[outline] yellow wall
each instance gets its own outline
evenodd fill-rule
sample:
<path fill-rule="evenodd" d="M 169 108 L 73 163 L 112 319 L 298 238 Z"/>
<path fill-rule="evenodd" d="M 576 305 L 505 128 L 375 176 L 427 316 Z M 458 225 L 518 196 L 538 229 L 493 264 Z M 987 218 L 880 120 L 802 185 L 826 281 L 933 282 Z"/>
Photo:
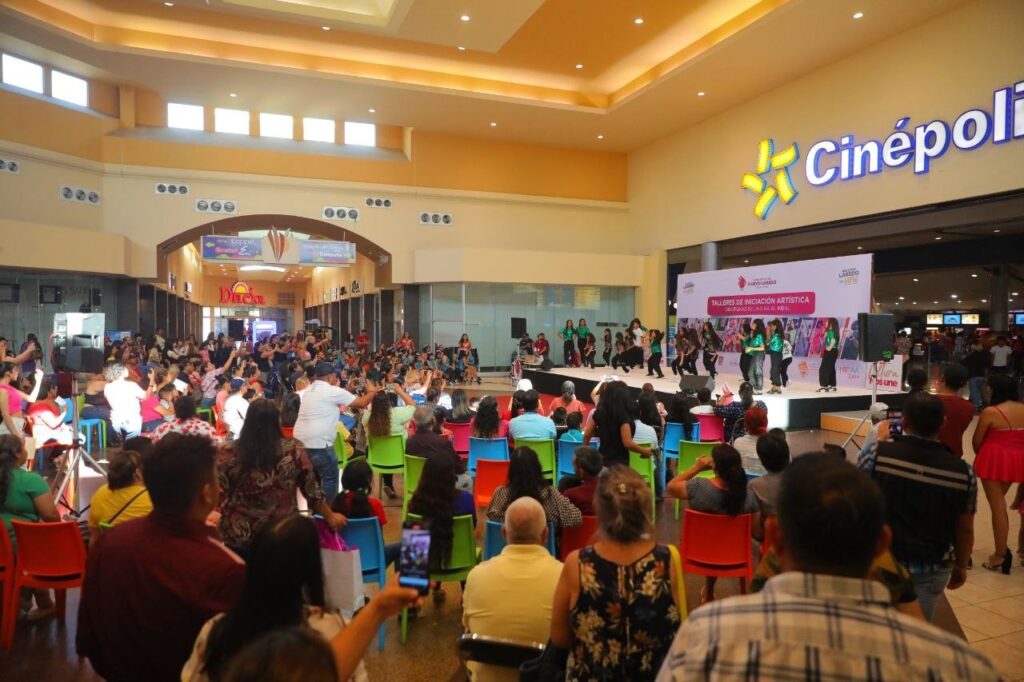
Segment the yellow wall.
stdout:
<path fill-rule="evenodd" d="M 73 271 L 83 273 L 121 275 L 128 271 L 128 240 L 121 234 L 99 233 L 72 228 L 49 226 L 43 228 L 36 223 L 0 218 L 0 265 L 5 267 Z"/>
<path fill-rule="evenodd" d="M 176 295 L 186 298 L 185 289 L 186 282 L 192 285 L 192 292 L 188 300 L 205 305 L 206 277 L 203 272 L 201 255 L 192 243 L 169 253 L 163 264 L 158 263 L 157 287 L 168 290 L 168 275 L 172 273 L 176 276 Z"/>

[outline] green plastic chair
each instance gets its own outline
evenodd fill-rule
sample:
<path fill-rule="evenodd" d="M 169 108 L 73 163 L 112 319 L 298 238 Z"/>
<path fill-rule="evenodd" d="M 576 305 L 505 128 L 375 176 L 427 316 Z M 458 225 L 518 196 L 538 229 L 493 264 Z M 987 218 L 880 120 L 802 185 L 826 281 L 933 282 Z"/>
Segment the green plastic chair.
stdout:
<path fill-rule="evenodd" d="M 333 446 L 336 456 L 339 468 L 342 469 L 348 464 L 347 451 L 341 433 L 339 432 L 336 437 Z"/>
<path fill-rule="evenodd" d="M 551 480 L 553 486 L 556 484 L 556 448 L 554 439 L 549 439 L 545 440 L 515 440 L 515 448 L 528 447 L 536 453 L 540 462 L 543 475 Z"/>
<path fill-rule="evenodd" d="M 367 459 L 372 471 L 378 474 L 386 474 L 403 473 L 405 466 L 404 440 L 401 435 L 389 435 L 381 437 L 369 437 L 367 444 Z M 383 493 L 383 479 L 380 479 L 379 488 L 380 488 L 379 497 Z"/>
<path fill-rule="evenodd" d="M 652 495 L 652 519 L 654 519 L 656 514 L 655 483 L 655 461 L 653 457 L 645 457 L 630 450 L 629 455 L 629 464 L 630 468 L 637 472 L 650 487 Z M 652 444 L 644 442 L 637 442 L 636 444 L 641 446 L 651 448 Z"/>
<path fill-rule="evenodd" d="M 440 582 L 465 581 L 469 573 L 478 563 L 480 558 L 479 551 L 475 545 L 473 521 L 473 517 L 466 515 L 453 517 L 453 538 L 451 554 L 449 560 L 438 571 L 430 573 L 430 580 Z M 403 609 L 401 616 L 400 641 L 403 645 L 407 641 L 408 609 Z M 421 516 L 414 514 L 408 514 L 408 520 L 423 520 Z"/>
<path fill-rule="evenodd" d="M 406 519 L 408 515 L 408 506 L 413 494 L 418 486 L 426 459 L 418 456 L 406 455 L 404 461 L 403 498 L 402 519 Z"/>
<path fill-rule="evenodd" d="M 197 407 L 195 411 L 197 417 L 204 420 L 212 425 L 214 420 L 213 419 L 213 412 L 211 408 L 207 407 Z"/>
<path fill-rule="evenodd" d="M 677 470 L 678 474 L 691 468 L 698 458 L 705 455 L 710 456 L 713 448 L 720 444 L 715 442 L 698 442 L 682 440 L 679 443 L 679 456 Z M 681 505 L 680 500 L 676 499 L 674 506 L 674 515 L 676 520 L 679 520 Z M 702 478 L 713 478 L 714 474 L 711 470 L 700 472 L 697 477 Z"/>

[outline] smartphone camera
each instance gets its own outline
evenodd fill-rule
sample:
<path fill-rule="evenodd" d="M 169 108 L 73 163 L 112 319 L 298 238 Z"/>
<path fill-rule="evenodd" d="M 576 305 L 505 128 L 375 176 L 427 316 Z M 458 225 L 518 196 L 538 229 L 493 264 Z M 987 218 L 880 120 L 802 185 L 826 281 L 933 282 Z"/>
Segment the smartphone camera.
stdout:
<path fill-rule="evenodd" d="M 429 558 L 431 538 L 430 532 L 425 522 L 421 521 L 406 521 L 403 526 L 399 564 L 399 585 L 417 590 L 422 595 L 428 594 L 430 586 L 429 571 Z"/>

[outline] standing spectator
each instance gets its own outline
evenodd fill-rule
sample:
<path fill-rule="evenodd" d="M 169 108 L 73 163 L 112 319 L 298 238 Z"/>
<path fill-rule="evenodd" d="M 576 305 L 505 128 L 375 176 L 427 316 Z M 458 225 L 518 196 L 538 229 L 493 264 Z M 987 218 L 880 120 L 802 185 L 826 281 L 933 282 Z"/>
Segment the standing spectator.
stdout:
<path fill-rule="evenodd" d="M 144 680 L 160 682 L 177 682 L 202 624 L 215 614 L 230 609 L 237 603 L 245 575 L 244 562 L 221 543 L 205 520 L 219 502 L 214 445 L 206 438 L 173 434 L 156 445 L 143 464 L 143 477 L 155 510 L 148 516 L 123 523 L 104 534 L 89 556 L 82 592 L 76 644 L 78 654 L 88 658 L 96 672 L 111 682 Z"/>
<path fill-rule="evenodd" d="M 209 408 L 215 406 L 218 387 L 217 378 L 223 374 L 230 366 L 236 355 L 235 351 L 231 350 L 226 361 L 221 367 L 217 367 L 213 362 L 204 362 L 202 366 L 204 372 L 200 380 L 199 387 L 202 392 L 202 397 L 200 401 L 201 406 Z"/>
<path fill-rule="evenodd" d="M 926 392 L 920 392 L 907 398 L 903 410 L 903 435 L 886 442 L 878 442 L 860 461 L 860 467 L 878 483 L 884 496 L 888 523 L 893 533 L 893 553 L 897 560 L 910 571 L 925 616 L 930 622 L 938 598 L 945 589 L 957 589 L 965 583 L 974 538 L 973 523 L 977 499 L 977 484 L 974 472 L 967 463 L 954 455 L 937 439 L 944 417 L 942 401 Z M 949 561 L 951 547 L 953 562 Z"/>
<path fill-rule="evenodd" d="M 582 516 L 578 508 L 551 486 L 542 473 L 541 466 L 536 454 L 533 450 L 527 447 L 520 447 L 511 452 L 507 483 L 495 490 L 487 510 L 487 517 L 493 521 L 503 521 L 508 506 L 516 500 L 525 497 L 533 498 L 542 505 L 547 515 L 547 520 L 555 524 L 556 528 L 572 527 L 582 524 Z"/>
<path fill-rule="evenodd" d="M 246 394 L 249 389 L 246 381 L 241 378 L 233 378 L 230 384 L 230 393 L 225 402 L 222 418 L 227 426 L 229 434 L 232 439 L 238 439 L 245 422 L 249 404 Z"/>
<path fill-rule="evenodd" d="M 550 349 L 550 345 L 543 332 L 542 332 L 537 335 L 537 339 L 533 343 L 533 350 L 534 354 L 539 356 L 543 359 L 547 359 Z"/>
<path fill-rule="evenodd" d="M 968 383 L 971 401 L 976 411 L 980 411 L 984 405 L 982 389 L 988 366 L 988 356 L 984 351 L 984 347 L 980 339 L 975 338 L 972 342 L 969 351 L 963 360 L 963 364 L 967 367 L 969 375 Z"/>
<path fill-rule="evenodd" d="M 607 467 L 617 464 L 628 465 L 630 451 L 649 457 L 653 455 L 651 447 L 638 445 L 634 440 L 635 424 L 632 405 L 633 400 L 630 395 L 628 386 L 619 380 L 603 383 L 600 400 L 591 419 L 586 426 L 583 442 L 586 446 L 595 435 L 600 439 L 599 449 Z"/>
<path fill-rule="evenodd" d="M 566 680 L 653 680 L 681 622 L 678 599 L 683 576 L 674 574 L 669 547 L 654 543 L 650 486 L 636 473 L 626 467 L 615 466 L 601 476 L 595 501 L 599 534 L 596 543 L 569 554 L 555 593 L 551 626 L 551 644 L 570 652 Z"/>
<path fill-rule="evenodd" d="M 362 353 L 366 352 L 369 346 L 370 340 L 369 334 L 368 334 L 366 329 L 361 329 L 360 334 L 356 338 L 357 352 Z"/>
<path fill-rule="evenodd" d="M 961 638 L 894 609 L 888 589 L 866 577 L 875 557 L 885 552 L 890 534 L 885 526 L 883 496 L 869 478 L 846 463 L 828 455 L 810 454 L 796 458 L 784 473 L 778 503 L 778 517 L 768 521 L 767 534 L 779 555 L 785 572 L 770 578 L 761 592 L 720 601 L 692 612 L 678 632 L 658 677 L 659 682 L 736 679 L 791 680 L 971 680 L 977 682 L 995 682 L 1000 678 L 990 662 Z"/>
<path fill-rule="evenodd" d="M 1012 348 L 1007 343 L 1007 338 L 1004 336 L 999 336 L 996 343 L 990 350 L 990 371 L 994 374 L 1010 374 L 1011 370 L 1010 359 L 1013 353 Z"/>
<path fill-rule="evenodd" d="M 982 410 L 973 438 L 973 445 L 977 454 L 974 463 L 992 512 L 992 524 L 996 552 L 983 564 L 985 568 L 997 569 L 1008 575 L 1012 561 L 1011 552 L 1007 546 L 1009 522 L 1005 497 L 1012 483 L 1024 483 L 1024 407 L 1019 398 L 1018 387 L 1011 377 L 1005 374 L 996 373 L 989 378 L 990 406 Z"/>
<path fill-rule="evenodd" d="M 136 383 L 128 379 L 128 370 L 123 364 L 113 364 L 108 367 L 106 372 L 107 382 L 103 389 L 103 393 L 110 408 L 110 420 L 115 433 L 120 437 L 129 438 L 137 436 L 142 432 L 142 422 L 141 405 L 147 396 L 146 392 Z"/>
<path fill-rule="evenodd" d="M 974 407 L 971 402 L 960 397 L 960 392 L 968 381 L 968 370 L 961 364 L 952 362 L 945 365 L 943 369 L 943 382 L 936 393 L 944 408 L 945 420 L 940 428 L 938 436 L 940 442 L 947 446 L 952 453 L 958 457 L 964 457 L 963 437 L 974 418 Z"/>
<path fill-rule="evenodd" d="M 534 498 L 522 497 L 513 502 L 506 510 L 502 534 L 507 543 L 500 554 L 474 568 L 467 577 L 463 601 L 463 624 L 467 632 L 507 640 L 526 642 L 546 642 L 550 631 L 553 596 L 562 571 L 562 563 L 550 555 L 546 548 L 548 529 L 543 508 Z M 481 682 L 489 681 L 518 680 L 518 671 L 469 663 L 472 679 Z"/>
<path fill-rule="evenodd" d="M 522 405 L 524 413 L 511 419 L 509 426 L 509 435 L 512 440 L 538 440 L 555 439 L 557 434 L 554 422 L 550 418 L 538 414 L 539 398 L 537 391 L 531 388 L 522 396 Z"/>
<path fill-rule="evenodd" d="M 303 444 L 322 482 L 323 491 L 327 499 L 332 499 L 337 495 L 339 484 L 338 464 L 333 445 L 338 434 L 337 425 L 340 409 L 345 406 L 353 409 L 364 407 L 370 403 L 377 391 L 376 385 L 367 383 L 365 395 L 358 397 L 340 387 L 336 368 L 328 363 L 322 362 L 316 365 L 315 378 L 303 395 L 294 429 L 295 438 Z"/>

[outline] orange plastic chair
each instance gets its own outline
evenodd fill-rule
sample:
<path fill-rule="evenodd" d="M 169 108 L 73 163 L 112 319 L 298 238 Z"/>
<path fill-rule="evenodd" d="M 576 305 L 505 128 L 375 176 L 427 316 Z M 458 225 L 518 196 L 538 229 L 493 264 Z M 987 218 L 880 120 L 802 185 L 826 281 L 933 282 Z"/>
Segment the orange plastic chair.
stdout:
<path fill-rule="evenodd" d="M 215 406 L 212 408 L 213 412 L 213 421 L 215 428 L 215 434 L 219 437 L 225 437 L 228 433 L 228 429 L 222 417 L 222 411 Z"/>
<path fill-rule="evenodd" d="M 445 422 L 443 427 L 448 429 L 452 434 L 454 448 L 457 454 L 464 455 L 468 455 L 469 449 L 469 441 L 471 434 L 472 423 L 451 423 Z"/>
<path fill-rule="evenodd" d="M 597 520 L 595 516 L 583 516 L 581 526 L 563 528 L 559 556 L 560 560 L 565 561 L 567 556 L 573 551 L 583 548 L 592 543 L 597 532 Z"/>
<path fill-rule="evenodd" d="M 477 463 L 476 476 L 474 483 L 474 498 L 477 508 L 487 507 L 496 489 L 507 482 L 509 464 L 509 460 L 500 460 L 478 459 Z"/>
<path fill-rule="evenodd" d="M 57 619 L 60 624 L 65 622 L 67 589 L 81 587 L 84 579 L 86 554 L 83 540 L 77 524 L 72 521 L 45 523 L 26 523 L 15 520 L 11 522 L 15 535 L 18 551 L 14 564 L 13 582 L 8 593 L 10 597 L 4 605 L 4 619 L 7 639 L 4 644 L 9 649 L 13 643 L 17 611 L 17 601 L 12 597 L 19 594 L 22 588 L 53 589 L 56 594 Z"/>
<path fill-rule="evenodd" d="M 752 515 L 748 513 L 735 516 L 702 513 L 686 508 L 684 514 L 680 547 L 684 573 L 740 579 L 740 593 L 746 594 L 747 585 L 753 578 L 754 568 L 751 532 L 752 528 Z"/>
<path fill-rule="evenodd" d="M 699 414 L 694 416 L 696 416 L 700 425 L 700 439 L 704 442 L 725 442 L 724 425 L 724 419 L 718 415 L 710 414 Z"/>
<path fill-rule="evenodd" d="M 9 590 L 13 581 L 14 567 L 14 557 L 8 531 L 4 525 L 0 522 L 0 648 L 8 648 L 6 609 L 11 605 L 17 610 L 18 598 Z"/>

